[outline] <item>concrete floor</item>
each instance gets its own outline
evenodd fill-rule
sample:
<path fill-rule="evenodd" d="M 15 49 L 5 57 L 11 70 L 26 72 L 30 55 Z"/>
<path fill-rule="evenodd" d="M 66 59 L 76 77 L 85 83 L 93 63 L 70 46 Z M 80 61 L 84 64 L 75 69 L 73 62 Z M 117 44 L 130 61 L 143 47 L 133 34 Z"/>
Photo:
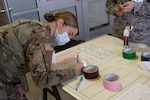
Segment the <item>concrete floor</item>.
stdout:
<path fill-rule="evenodd" d="M 34 84 L 32 79 L 30 73 L 27 73 L 27 80 L 28 82 L 29 90 L 26 94 L 27 96 L 27 100 L 43 100 L 42 90 L 36 87 L 35 84 Z M 61 87 L 58 87 L 58 91 L 61 97 L 61 100 L 77 100 L 75 99 L 62 90 Z M 52 95 L 48 93 L 48 99 L 46 100 L 56 100 Z"/>

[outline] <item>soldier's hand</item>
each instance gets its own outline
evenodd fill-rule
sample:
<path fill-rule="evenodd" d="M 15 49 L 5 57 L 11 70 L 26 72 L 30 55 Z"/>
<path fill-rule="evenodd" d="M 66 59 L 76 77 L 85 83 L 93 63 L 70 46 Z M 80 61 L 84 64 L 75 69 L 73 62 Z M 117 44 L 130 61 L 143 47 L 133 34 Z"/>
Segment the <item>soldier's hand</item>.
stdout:
<path fill-rule="evenodd" d="M 136 2 L 131 1 L 127 1 L 129 2 L 124 3 L 121 8 L 123 11 L 124 12 L 129 12 L 133 10 L 135 3 Z"/>
<path fill-rule="evenodd" d="M 82 61 L 78 61 L 74 66 L 74 68 L 76 71 L 76 76 L 80 75 L 84 72 L 82 70 L 84 66 L 84 65 Z"/>
<path fill-rule="evenodd" d="M 17 84 L 16 86 L 15 84 L 15 89 L 17 96 L 19 99 L 20 100 L 26 100 L 25 92 L 21 85 L 22 84 Z"/>
<path fill-rule="evenodd" d="M 121 9 L 122 5 L 123 4 L 119 4 L 114 10 L 114 13 L 118 16 L 122 16 L 123 14 L 122 7 Z"/>

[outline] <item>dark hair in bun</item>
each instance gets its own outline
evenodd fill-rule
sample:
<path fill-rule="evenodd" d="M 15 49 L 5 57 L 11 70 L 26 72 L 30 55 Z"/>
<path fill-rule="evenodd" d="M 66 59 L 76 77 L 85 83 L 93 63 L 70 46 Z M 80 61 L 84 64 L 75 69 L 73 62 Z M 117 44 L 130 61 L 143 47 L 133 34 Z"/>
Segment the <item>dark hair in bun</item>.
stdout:
<path fill-rule="evenodd" d="M 45 13 L 44 16 L 45 20 L 49 21 L 47 22 L 52 22 L 57 20 L 61 18 L 62 19 L 64 20 L 64 25 L 67 25 L 73 27 L 78 28 L 78 24 L 76 16 L 72 13 L 68 11 L 64 11 L 60 12 L 55 13 L 55 15 L 54 15 L 50 13 Z"/>
<path fill-rule="evenodd" d="M 55 21 L 54 20 L 54 15 L 53 15 L 50 13 L 45 13 L 44 16 L 45 20 L 49 22 Z"/>

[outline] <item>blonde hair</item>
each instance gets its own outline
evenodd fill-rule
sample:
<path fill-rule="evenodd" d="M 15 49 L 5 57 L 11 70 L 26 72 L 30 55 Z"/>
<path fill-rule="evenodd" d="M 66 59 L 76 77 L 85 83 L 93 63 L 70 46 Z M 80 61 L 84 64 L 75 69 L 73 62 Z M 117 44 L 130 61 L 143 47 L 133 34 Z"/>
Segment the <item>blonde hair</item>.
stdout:
<path fill-rule="evenodd" d="M 57 20 L 61 18 L 62 19 L 64 20 L 64 25 L 66 25 L 76 28 L 78 28 L 78 24 L 77 19 L 74 14 L 68 11 L 61 11 L 63 12 L 59 12 L 54 15 L 53 15 L 50 13 L 46 13 L 45 12 L 44 17 L 48 22 L 52 22 Z"/>

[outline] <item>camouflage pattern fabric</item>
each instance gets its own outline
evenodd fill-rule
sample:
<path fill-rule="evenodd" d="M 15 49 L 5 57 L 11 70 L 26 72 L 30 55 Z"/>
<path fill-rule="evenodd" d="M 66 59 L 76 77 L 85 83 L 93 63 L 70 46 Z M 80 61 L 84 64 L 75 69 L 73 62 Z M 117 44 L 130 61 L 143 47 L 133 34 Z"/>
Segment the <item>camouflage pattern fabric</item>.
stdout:
<path fill-rule="evenodd" d="M 52 45 L 52 41 L 50 37 L 50 29 L 48 23 L 43 23 L 33 20 L 21 19 L 16 21 L 11 24 L 5 25 L 1 27 L 0 28 L 0 88 L 1 86 L 0 91 L 5 91 L 7 95 L 9 93 L 7 92 L 5 87 L 11 87 L 6 83 L 13 83 L 19 81 L 19 78 L 27 72 L 30 71 L 34 81 L 38 87 L 42 88 L 42 89 L 48 86 L 56 85 L 64 81 L 74 78 L 76 74 L 74 69 L 71 66 L 69 69 L 55 70 L 51 70 L 51 59 L 53 51 L 46 51 L 44 47 L 45 44 L 49 44 L 50 47 Z M 1 95 L 0 98 L 1 100 Z"/>
<path fill-rule="evenodd" d="M 123 34 L 123 30 L 125 29 L 126 25 L 130 25 L 135 27 L 133 29 L 130 33 L 130 38 L 129 38 L 131 42 L 140 43 L 146 44 L 146 45 L 150 46 L 150 41 L 149 43 L 150 39 L 150 2 L 147 1 L 149 0 L 143 0 L 143 3 L 137 2 L 135 4 L 134 10 L 130 12 L 124 13 L 123 16 L 120 17 L 115 14 L 114 12 L 114 8 L 120 4 L 121 2 L 125 2 L 130 1 L 132 0 L 107 0 L 106 5 L 106 12 L 109 14 L 111 14 L 115 16 L 113 28 L 112 35 L 116 36 L 117 37 L 122 38 Z"/>
<path fill-rule="evenodd" d="M 17 96 L 16 95 L 16 91 L 15 93 L 14 86 L 11 84 L 7 83 L 8 86 L 4 88 L 1 88 L 0 91 L 0 100 L 18 100 Z M 0 84 L 1 84 L 1 83 L 0 82 Z"/>

